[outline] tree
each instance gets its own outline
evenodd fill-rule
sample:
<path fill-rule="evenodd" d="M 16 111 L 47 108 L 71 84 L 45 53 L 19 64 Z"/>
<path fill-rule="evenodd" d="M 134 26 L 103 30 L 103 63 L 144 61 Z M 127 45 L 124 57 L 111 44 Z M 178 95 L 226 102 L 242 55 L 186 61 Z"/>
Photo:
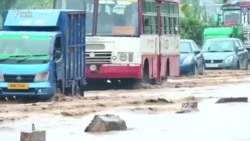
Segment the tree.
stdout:
<path fill-rule="evenodd" d="M 1 13 L 0 20 L 0 31 L 2 28 L 2 14 L 4 10 L 8 10 L 14 3 L 16 3 L 17 0 L 1 0 L 0 3 L 0 15 Z"/>
<path fill-rule="evenodd" d="M 199 0 L 190 0 L 184 2 L 189 2 L 189 5 L 186 4 L 182 10 L 184 14 L 184 17 L 181 18 L 181 28 L 180 33 L 182 38 L 195 40 L 194 41 L 198 44 L 200 45 L 202 44 L 203 36 L 203 32 L 204 28 L 209 26 L 213 26 L 213 22 L 212 22 L 211 18 L 207 17 L 206 11 L 199 5 Z"/>

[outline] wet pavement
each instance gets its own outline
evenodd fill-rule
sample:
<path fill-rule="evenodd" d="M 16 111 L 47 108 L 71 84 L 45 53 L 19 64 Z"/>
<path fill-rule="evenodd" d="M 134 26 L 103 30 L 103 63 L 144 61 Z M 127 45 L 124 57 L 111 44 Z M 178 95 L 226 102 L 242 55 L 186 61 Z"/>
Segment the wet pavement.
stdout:
<path fill-rule="evenodd" d="M 133 112 L 130 110 L 126 109 L 115 111 L 107 111 L 102 113 L 116 114 L 123 118 L 126 122 L 129 129 L 131 130 L 119 132 L 113 132 L 95 135 L 84 133 L 84 129 L 90 122 L 94 115 L 90 115 L 79 118 L 67 118 L 59 116 L 45 115 L 35 115 L 27 119 L 11 122 L 5 122 L 0 125 L 0 141 L 19 141 L 21 131 L 30 131 L 32 122 L 36 124 L 37 129 L 47 131 L 47 141 L 80 141 L 84 140 L 93 141 L 126 141 L 130 140 L 157 141 L 184 141 L 249 141 L 250 139 L 250 104 L 246 103 L 215 104 L 215 102 L 219 97 L 242 96 L 248 96 L 249 94 L 248 90 L 250 83 L 243 83 L 239 84 L 209 87 L 195 88 L 169 89 L 170 92 L 174 92 L 177 94 L 182 94 L 200 97 L 206 97 L 207 99 L 199 104 L 199 112 L 182 114 L 167 113 L 155 114 L 148 114 L 147 111 L 141 111 Z"/>

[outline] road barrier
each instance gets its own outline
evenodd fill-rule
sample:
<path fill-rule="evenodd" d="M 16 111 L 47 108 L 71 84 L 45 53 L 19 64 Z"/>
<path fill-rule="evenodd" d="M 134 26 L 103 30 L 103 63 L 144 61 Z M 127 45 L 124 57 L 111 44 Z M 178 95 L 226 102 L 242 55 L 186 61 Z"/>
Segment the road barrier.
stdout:
<path fill-rule="evenodd" d="M 30 132 L 21 132 L 20 139 L 20 141 L 46 141 L 46 131 L 37 131 L 35 130 L 35 126 L 36 125 L 32 124 L 32 131 Z"/>
<path fill-rule="evenodd" d="M 114 115 L 107 114 L 105 115 L 95 115 L 94 119 L 92 120 L 90 124 L 86 127 L 85 132 L 103 132 L 114 131 L 123 130 L 127 130 L 127 126 L 125 121 L 118 116 Z"/>
<path fill-rule="evenodd" d="M 248 101 L 248 97 L 230 97 L 226 98 L 221 98 L 215 103 L 219 103 L 217 104 L 222 103 L 227 103 L 238 102 L 242 102 L 247 103 Z"/>
<path fill-rule="evenodd" d="M 194 101 L 196 102 L 190 102 L 182 103 L 181 109 L 175 113 L 185 113 L 196 112 L 200 111 L 198 109 L 198 102 Z"/>

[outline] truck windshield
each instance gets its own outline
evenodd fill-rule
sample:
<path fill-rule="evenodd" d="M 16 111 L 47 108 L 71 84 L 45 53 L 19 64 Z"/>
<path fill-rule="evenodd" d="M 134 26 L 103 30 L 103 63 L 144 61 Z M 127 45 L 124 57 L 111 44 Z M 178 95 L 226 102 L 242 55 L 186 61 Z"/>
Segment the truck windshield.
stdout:
<path fill-rule="evenodd" d="M 93 20 L 94 6 L 95 0 L 54 0 L 54 8 L 57 9 L 67 9 L 82 10 L 86 11 L 86 35 L 92 35 L 93 31 Z"/>
<path fill-rule="evenodd" d="M 240 9 L 238 10 L 239 9 L 235 10 L 224 10 L 223 13 L 223 19 L 224 23 L 229 22 L 234 22 L 238 24 L 242 23 L 241 22 L 241 13 Z"/>
<path fill-rule="evenodd" d="M 126 35 L 132 36 L 130 35 L 137 35 L 138 33 L 138 0 L 99 0 L 98 7 L 97 28 L 97 35 L 106 35 L 108 36 L 113 35 L 117 36 Z"/>
<path fill-rule="evenodd" d="M 234 41 L 230 40 L 215 40 L 211 41 L 207 40 L 204 45 L 203 48 L 203 52 L 233 52 L 234 50 Z"/>
<path fill-rule="evenodd" d="M 41 56 L 48 58 L 50 54 L 50 50 L 51 42 L 52 40 L 50 36 L 27 35 L 9 34 L 0 34 L 0 59 L 6 58 L 7 59 L 10 57 L 18 56 L 22 56 L 25 57 L 30 56 L 30 59 L 34 59 L 36 57 L 34 56 L 39 56 L 41 59 Z"/>

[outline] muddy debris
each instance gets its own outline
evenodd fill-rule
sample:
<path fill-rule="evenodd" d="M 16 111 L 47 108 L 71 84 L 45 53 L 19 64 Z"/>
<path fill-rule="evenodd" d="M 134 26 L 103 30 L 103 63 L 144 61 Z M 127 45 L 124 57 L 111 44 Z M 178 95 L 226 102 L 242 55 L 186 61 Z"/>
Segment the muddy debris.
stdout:
<path fill-rule="evenodd" d="M 164 98 L 159 98 L 155 99 L 149 99 L 145 100 L 146 103 L 150 103 L 154 104 L 158 103 L 159 104 L 165 104 L 163 103 L 169 104 L 173 104 L 174 102 L 170 100 L 168 100 Z"/>
<path fill-rule="evenodd" d="M 69 101 L 73 101 L 73 98 L 68 96 L 66 96 L 62 94 L 56 94 L 52 99 L 52 101 L 57 102 Z"/>
<path fill-rule="evenodd" d="M 86 127 L 85 132 L 92 132 L 90 133 L 99 132 L 103 132 L 116 131 L 127 130 L 127 126 L 125 121 L 119 117 L 120 116 L 107 114 L 105 115 L 95 115 L 93 119 L 90 124 Z"/>
<path fill-rule="evenodd" d="M 20 117 L 0 117 L 0 123 L 3 122 L 15 121 L 27 118 L 29 116 L 22 116 Z"/>
<path fill-rule="evenodd" d="M 247 103 L 248 101 L 248 97 L 229 97 L 227 98 L 221 98 L 216 102 L 217 104 L 222 103 L 227 103 L 238 102 L 242 102 Z"/>
<path fill-rule="evenodd" d="M 182 103 L 181 109 L 175 113 L 185 113 L 196 112 L 200 111 L 198 109 L 198 102 L 185 102 L 187 103 Z"/>

